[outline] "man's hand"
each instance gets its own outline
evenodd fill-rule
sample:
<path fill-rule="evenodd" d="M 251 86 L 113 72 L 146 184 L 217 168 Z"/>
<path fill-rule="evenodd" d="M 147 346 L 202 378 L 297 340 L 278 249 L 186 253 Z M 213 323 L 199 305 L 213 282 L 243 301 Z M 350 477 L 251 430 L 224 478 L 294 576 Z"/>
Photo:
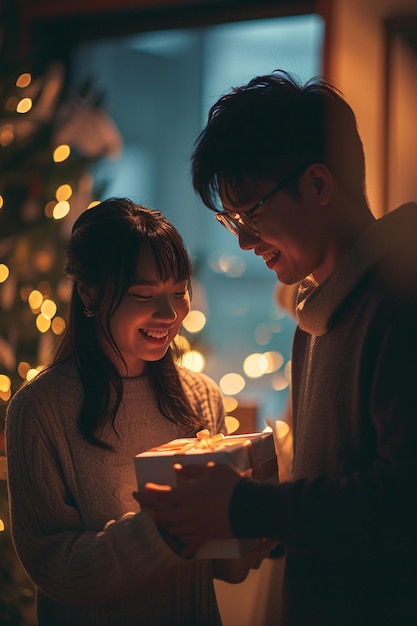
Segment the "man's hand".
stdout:
<path fill-rule="evenodd" d="M 175 550 L 182 556 L 190 557 L 194 555 L 200 546 L 208 540 L 229 538 L 233 537 L 230 525 L 229 514 L 230 502 L 232 494 L 241 477 L 239 473 L 227 466 L 210 462 L 206 466 L 192 465 L 185 467 L 175 463 L 174 467 L 177 477 L 178 488 L 147 483 L 143 491 L 133 494 L 135 498 L 140 504 L 142 509 L 152 516 L 163 536 L 167 539 L 167 535 L 172 537 L 176 546 L 182 546 Z"/>

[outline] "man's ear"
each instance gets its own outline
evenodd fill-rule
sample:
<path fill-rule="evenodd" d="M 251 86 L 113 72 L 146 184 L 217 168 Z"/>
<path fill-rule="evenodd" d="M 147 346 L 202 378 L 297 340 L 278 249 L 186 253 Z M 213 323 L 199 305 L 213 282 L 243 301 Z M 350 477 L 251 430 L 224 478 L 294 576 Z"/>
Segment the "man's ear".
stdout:
<path fill-rule="evenodd" d="M 333 196 L 335 188 L 335 181 L 333 176 L 327 166 L 321 163 L 314 163 L 307 168 L 307 172 L 312 190 L 318 200 L 320 205 L 325 206 L 330 202 Z"/>
<path fill-rule="evenodd" d="M 85 307 L 89 308 L 93 310 L 96 297 L 96 288 L 89 286 L 86 282 L 79 281 L 77 284 L 77 291 Z"/>

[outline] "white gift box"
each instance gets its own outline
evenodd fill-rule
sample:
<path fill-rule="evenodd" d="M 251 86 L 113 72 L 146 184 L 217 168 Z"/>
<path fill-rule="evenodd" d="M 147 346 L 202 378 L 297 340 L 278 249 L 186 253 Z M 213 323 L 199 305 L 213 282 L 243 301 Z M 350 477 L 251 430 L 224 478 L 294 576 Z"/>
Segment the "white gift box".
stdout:
<path fill-rule="evenodd" d="M 226 436 L 218 435 L 213 437 L 177 439 L 135 456 L 134 460 L 138 489 L 141 490 L 147 482 L 176 486 L 176 476 L 173 466 L 176 462 L 184 465 L 206 464 L 211 461 L 230 466 L 243 475 L 271 483 L 278 484 L 278 469 L 273 436 L 271 432 Z M 257 546 L 258 540 L 249 539 L 212 540 L 201 546 L 195 558 L 240 558 Z"/>

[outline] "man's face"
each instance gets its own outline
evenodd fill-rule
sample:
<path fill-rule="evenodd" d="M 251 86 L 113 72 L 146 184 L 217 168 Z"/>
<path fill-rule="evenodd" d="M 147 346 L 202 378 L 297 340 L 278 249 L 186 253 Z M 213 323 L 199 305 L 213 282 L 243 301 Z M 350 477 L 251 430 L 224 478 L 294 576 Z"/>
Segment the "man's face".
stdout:
<path fill-rule="evenodd" d="M 299 178 L 299 194 L 293 195 L 285 188 L 272 195 L 255 211 L 251 212 L 250 219 L 259 236 L 244 228 L 238 228 L 239 246 L 245 250 L 253 250 L 255 254 L 263 258 L 268 268 L 276 272 L 278 279 L 285 284 L 294 284 L 312 273 L 318 282 L 324 280 L 333 268 L 332 242 L 329 236 L 329 207 L 323 203 L 323 183 L 314 171 L 314 166 L 310 166 Z M 224 211 L 237 211 L 244 214 L 277 185 L 275 180 L 266 179 L 261 181 L 249 181 L 245 190 L 245 201 L 239 203 L 233 191 L 229 188 L 220 188 Z"/>

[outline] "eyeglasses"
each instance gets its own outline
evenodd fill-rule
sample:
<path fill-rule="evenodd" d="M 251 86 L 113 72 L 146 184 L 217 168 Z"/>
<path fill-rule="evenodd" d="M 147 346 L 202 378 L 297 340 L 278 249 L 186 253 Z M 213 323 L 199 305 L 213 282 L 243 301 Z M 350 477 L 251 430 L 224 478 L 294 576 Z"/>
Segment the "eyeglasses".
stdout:
<path fill-rule="evenodd" d="M 304 165 L 298 168 L 287 176 L 253 206 L 245 212 L 227 211 L 218 211 L 215 216 L 215 219 L 227 229 L 231 233 L 235 236 L 239 236 L 239 230 L 243 230 L 249 234 L 258 237 L 259 235 L 259 231 L 253 223 L 251 218 L 258 209 L 268 200 L 280 191 L 284 189 L 294 178 L 298 176 L 309 166 Z"/>

